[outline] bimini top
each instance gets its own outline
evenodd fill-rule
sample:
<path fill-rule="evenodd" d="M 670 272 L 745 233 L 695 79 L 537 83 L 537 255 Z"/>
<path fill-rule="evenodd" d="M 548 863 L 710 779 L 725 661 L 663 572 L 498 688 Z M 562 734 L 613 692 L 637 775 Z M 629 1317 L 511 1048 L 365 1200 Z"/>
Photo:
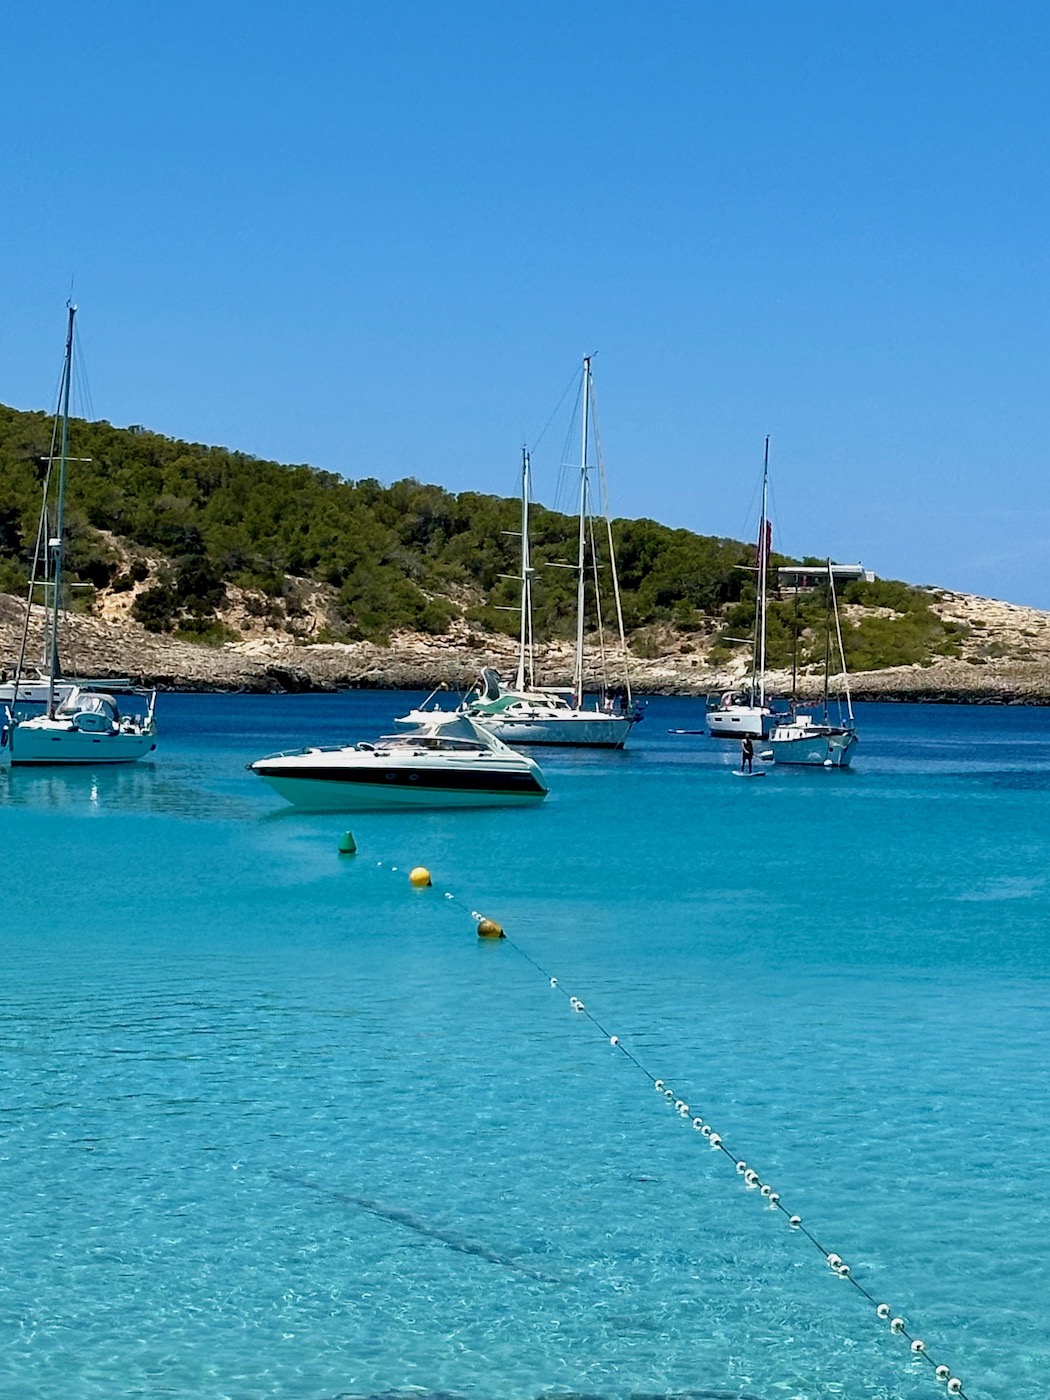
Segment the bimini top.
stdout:
<path fill-rule="evenodd" d="M 100 693 L 82 691 L 74 687 L 55 709 L 56 717 L 70 718 L 76 715 L 92 714 L 110 720 L 115 724 L 119 718 L 119 714 L 116 703 L 112 696 Z"/>

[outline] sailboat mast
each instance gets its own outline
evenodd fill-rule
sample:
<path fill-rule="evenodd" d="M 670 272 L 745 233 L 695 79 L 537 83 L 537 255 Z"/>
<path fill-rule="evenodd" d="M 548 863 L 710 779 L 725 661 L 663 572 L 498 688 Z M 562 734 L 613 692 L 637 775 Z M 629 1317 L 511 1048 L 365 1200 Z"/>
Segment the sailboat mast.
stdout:
<path fill-rule="evenodd" d="M 765 701 L 768 560 L 769 552 L 768 495 L 769 437 L 767 434 L 765 442 L 758 566 L 759 570 L 759 613 L 757 663 L 757 686 L 753 683 L 753 692 L 757 689 L 757 703 L 763 706 Z"/>
<path fill-rule="evenodd" d="M 823 720 L 826 725 L 829 721 L 829 698 L 832 608 L 834 604 L 837 623 L 837 602 L 834 602 L 834 588 L 832 568 L 832 562 L 829 556 L 827 560 L 827 600 L 825 626 L 825 655 L 823 705 Z"/>
<path fill-rule="evenodd" d="M 63 548 L 64 508 L 68 453 L 68 434 L 74 330 L 74 323 L 77 307 L 69 302 L 67 334 L 61 391 L 61 432 L 59 477 L 56 514 L 55 535 L 53 541 L 53 567 L 51 573 L 51 593 L 50 645 L 47 711 L 49 717 L 53 718 L 55 709 L 55 685 L 59 667 L 58 636 Z"/>
<path fill-rule="evenodd" d="M 574 703 L 577 708 L 582 707 L 584 690 L 583 677 L 583 659 L 585 592 L 586 536 L 586 521 L 588 509 L 588 454 L 590 425 L 589 420 L 591 389 L 591 357 L 585 357 L 583 361 L 582 400 L 582 430 L 577 571 L 578 575 L 577 598 L 577 624 L 574 675 Z"/>
<path fill-rule="evenodd" d="M 516 685 L 517 690 L 534 689 L 534 667 L 532 625 L 531 582 L 531 566 L 529 537 L 530 459 L 527 447 L 523 447 L 522 454 L 521 566 L 520 631 L 519 658 Z"/>

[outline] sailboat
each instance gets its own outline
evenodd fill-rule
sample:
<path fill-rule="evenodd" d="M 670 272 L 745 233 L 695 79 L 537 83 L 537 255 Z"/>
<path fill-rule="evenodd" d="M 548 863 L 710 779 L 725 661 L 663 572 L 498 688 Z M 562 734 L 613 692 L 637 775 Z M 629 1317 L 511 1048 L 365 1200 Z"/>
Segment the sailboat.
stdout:
<path fill-rule="evenodd" d="M 532 582 L 536 571 L 531 562 L 529 520 L 531 497 L 531 463 L 527 447 L 522 451 L 521 490 L 521 572 L 514 576 L 520 587 L 520 622 L 517 672 L 512 684 L 505 684 L 495 668 L 485 668 L 459 710 L 510 746 L 535 745 L 621 749 L 641 715 L 633 700 L 626 664 L 626 645 L 610 518 L 604 499 L 603 506 L 620 653 L 625 665 L 621 683 L 609 684 L 599 584 L 599 565 L 595 548 L 591 448 L 592 436 L 604 496 L 604 479 L 594 422 L 591 362 L 588 356 L 582 363 L 582 430 L 577 563 L 569 566 L 577 573 L 576 637 L 573 687 L 547 687 L 537 684 L 533 627 Z M 601 691 L 592 703 L 586 703 L 584 687 L 585 633 L 588 575 L 592 578 L 603 676 Z M 404 725 L 418 725 L 437 711 L 426 708 L 432 698 L 395 722 Z"/>
<path fill-rule="evenodd" d="M 46 665 L 27 696 L 21 691 L 28 629 L 28 611 L 4 732 L 12 765 L 125 763 L 136 761 L 155 749 L 155 690 L 150 696 L 146 713 L 121 713 L 113 694 L 60 681 L 59 639 L 65 495 L 68 463 L 69 411 L 73 361 L 75 306 L 70 302 L 58 409 L 45 480 L 40 544 L 47 550 L 47 582 Z M 48 498 L 55 461 L 56 439 L 59 445 L 54 534 L 50 535 Z M 18 700 L 40 698 L 46 707 L 43 713 L 28 716 L 11 708 Z"/>
<path fill-rule="evenodd" d="M 507 744 L 622 748 L 642 713 L 634 705 L 626 662 L 627 651 L 611 526 L 604 488 L 604 477 L 596 429 L 591 361 L 590 356 L 583 360 L 581 392 L 582 420 L 578 516 L 576 631 L 572 688 L 542 687 L 536 682 L 532 608 L 532 583 L 535 572 L 531 562 L 529 535 L 530 463 L 528 451 L 523 449 L 521 533 L 520 618 L 518 666 L 513 685 L 504 685 L 495 670 L 486 668 L 465 705 L 465 712 Z M 591 449 L 592 436 L 600 482 L 612 589 L 623 675 L 619 685 L 609 681 L 599 582 L 599 565 L 595 543 Z M 602 674 L 601 693 L 589 704 L 585 700 L 584 675 L 588 574 L 592 580 Z"/>
<path fill-rule="evenodd" d="M 848 768 L 858 740 L 856 724 L 852 706 L 835 585 L 835 574 L 839 571 L 829 558 L 826 564 L 827 593 L 828 597 L 822 717 L 818 720 L 811 714 L 797 712 L 774 727 L 768 739 L 769 754 L 778 764 Z M 832 620 L 834 624 L 843 685 L 844 715 L 840 701 L 838 723 L 831 722 L 829 696 Z M 848 569 L 842 572 L 855 573 Z"/>
<path fill-rule="evenodd" d="M 756 559 L 758 579 L 751 677 L 743 690 L 730 690 L 709 699 L 706 717 L 711 736 L 718 738 L 765 738 L 771 733 L 777 721 L 777 713 L 766 703 L 765 686 L 766 658 L 766 624 L 769 562 L 772 534 L 768 510 L 769 436 L 765 443 L 761 514 Z"/>

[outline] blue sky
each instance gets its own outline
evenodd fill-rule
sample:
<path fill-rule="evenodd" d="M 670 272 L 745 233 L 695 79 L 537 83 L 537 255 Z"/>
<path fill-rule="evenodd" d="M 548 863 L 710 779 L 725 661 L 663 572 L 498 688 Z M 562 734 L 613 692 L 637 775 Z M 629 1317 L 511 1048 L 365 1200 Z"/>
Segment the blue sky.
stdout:
<path fill-rule="evenodd" d="M 859 559 L 881 573 L 1050 607 L 1050 120 L 1050 7 L 1040 3 L 785 3 L 399 3 L 57 3 L 7 8 L 0 57 L 0 401 L 26 408 L 52 406 L 72 275 L 95 416 L 386 482 L 408 474 L 452 488 L 513 493 L 521 442 L 535 440 L 583 354 L 593 352 L 613 510 L 711 533 L 750 536 L 764 434 L 771 434 L 777 544 L 787 551 Z M 552 505 L 564 432 L 551 431 L 536 456 L 537 493 Z"/>

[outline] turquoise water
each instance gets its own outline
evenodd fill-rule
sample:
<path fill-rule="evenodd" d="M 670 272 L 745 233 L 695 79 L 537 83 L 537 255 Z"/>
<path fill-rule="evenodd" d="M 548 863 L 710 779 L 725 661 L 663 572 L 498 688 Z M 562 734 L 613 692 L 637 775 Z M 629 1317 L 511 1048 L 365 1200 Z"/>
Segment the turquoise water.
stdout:
<path fill-rule="evenodd" d="M 1050 1181 L 1043 1136 L 1050 1121 L 1050 710 L 861 706 L 862 743 L 853 773 L 775 770 L 759 783 L 729 777 L 735 747 L 666 731 L 700 724 L 698 702 L 653 700 L 628 753 L 543 755 L 553 794 L 535 810 L 346 816 L 298 815 L 242 768 L 253 756 L 301 742 L 373 737 L 416 697 L 362 694 L 320 697 L 161 697 L 162 745 L 155 762 L 118 773 L 0 772 L 3 874 L 0 1168 L 0 1396 L 76 1400 L 130 1396 L 300 1400 L 409 1395 L 526 1400 L 542 1395 L 906 1400 L 945 1392 L 859 1294 L 681 1118 L 589 1015 L 705 1118 L 965 1385 L 966 1396 L 1042 1400 L 1050 1390 Z M 500 919 L 512 943 L 479 943 L 469 910 Z M 434 871 L 435 889 L 412 891 L 404 872 L 419 862 Z M 350 825 L 360 854 L 340 858 L 336 840 Z"/>

